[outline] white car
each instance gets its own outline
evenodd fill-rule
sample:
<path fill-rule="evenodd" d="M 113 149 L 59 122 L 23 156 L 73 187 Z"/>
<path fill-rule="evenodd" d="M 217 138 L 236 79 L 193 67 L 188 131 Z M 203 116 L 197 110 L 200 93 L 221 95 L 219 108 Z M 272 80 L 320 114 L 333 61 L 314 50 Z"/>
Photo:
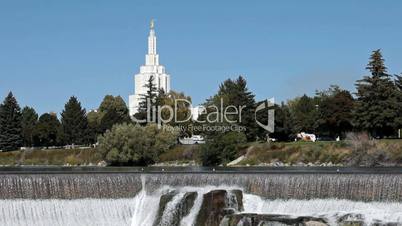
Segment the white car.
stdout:
<path fill-rule="evenodd" d="M 205 142 L 204 138 L 200 135 L 193 135 L 193 136 L 188 138 L 188 137 L 183 138 L 179 139 L 179 142 L 182 144 L 190 145 L 191 144 L 204 144 Z"/>

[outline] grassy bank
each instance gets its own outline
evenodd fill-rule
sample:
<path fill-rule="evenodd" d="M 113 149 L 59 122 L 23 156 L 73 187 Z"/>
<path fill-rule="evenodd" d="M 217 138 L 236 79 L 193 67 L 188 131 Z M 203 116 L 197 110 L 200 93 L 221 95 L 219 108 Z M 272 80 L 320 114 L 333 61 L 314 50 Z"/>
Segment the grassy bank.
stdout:
<path fill-rule="evenodd" d="M 258 142 L 244 144 L 238 147 L 237 157 L 244 156 L 243 160 L 234 165 L 241 165 L 239 166 L 256 165 L 333 165 L 356 166 L 402 166 L 402 140 L 370 140 L 358 138 L 358 140 L 354 140 L 335 142 L 328 141 L 314 142 L 289 142 L 267 143 L 256 143 Z M 190 146 L 178 146 L 168 151 L 160 156 L 160 164 L 164 163 L 167 165 L 171 164 L 176 165 L 192 163 L 201 164 L 200 155 L 200 146 L 196 145 Z"/>
<path fill-rule="evenodd" d="M 314 143 L 308 142 L 292 142 L 288 143 L 275 143 L 253 144 L 250 148 L 243 152 L 246 158 L 238 164 L 243 165 L 253 165 L 266 164 L 278 162 L 291 165 L 302 163 L 308 164 L 309 163 L 316 163 L 314 164 L 327 163 L 340 164 L 345 162 L 351 152 L 351 151 L 344 142 L 318 142 Z"/>
<path fill-rule="evenodd" d="M 332 164 L 352 166 L 366 166 L 385 165 L 389 166 L 398 165 L 402 165 L 402 140 L 368 140 L 364 141 L 351 141 L 329 142 L 300 142 L 276 143 L 252 144 L 247 150 L 243 150 L 241 154 L 244 154 L 245 158 L 238 165 L 260 165 L 276 163 L 282 163 L 286 165 L 311 164 L 319 165 L 331 163 Z"/>
<path fill-rule="evenodd" d="M 19 165 L 88 165 L 92 164 L 95 165 L 102 160 L 96 155 L 96 149 L 56 149 L 52 150 L 28 150 L 22 151 L 0 152 L 0 165 L 12 165 L 10 166 Z"/>
<path fill-rule="evenodd" d="M 243 160 L 236 164 L 241 166 L 252 165 L 274 165 L 279 163 L 281 165 L 290 165 L 311 164 L 320 165 L 329 163 L 333 164 L 349 166 L 367 166 L 384 165 L 389 166 L 402 165 L 402 140 L 361 140 L 357 141 L 323 142 L 308 142 L 248 143 L 240 146 L 238 149 L 237 157 L 244 156 Z M 0 165 L 97 165 L 101 160 L 96 153 L 96 149 L 57 149 L 55 150 L 32 150 L 5 152 L 0 152 Z M 178 145 L 159 156 L 159 160 L 156 164 L 167 165 L 189 165 L 200 164 L 200 145 Z"/>

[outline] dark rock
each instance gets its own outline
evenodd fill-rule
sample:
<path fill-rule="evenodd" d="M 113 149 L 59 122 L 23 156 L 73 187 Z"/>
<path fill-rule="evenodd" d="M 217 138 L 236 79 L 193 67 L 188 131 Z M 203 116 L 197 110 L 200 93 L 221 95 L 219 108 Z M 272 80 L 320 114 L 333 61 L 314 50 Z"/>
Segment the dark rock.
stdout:
<path fill-rule="evenodd" d="M 359 214 L 345 214 L 345 215 L 338 217 L 337 220 L 338 225 L 343 226 L 361 226 L 365 225 L 363 215 Z"/>
<path fill-rule="evenodd" d="M 161 219 L 162 221 L 163 214 L 166 208 L 166 206 L 173 198 L 177 193 L 176 191 L 171 191 L 166 194 L 163 194 L 160 198 L 158 211 L 153 225 L 156 226 L 160 225 Z"/>
<path fill-rule="evenodd" d="M 233 208 L 226 208 L 222 210 L 224 211 L 223 212 L 225 216 L 227 215 L 231 215 L 236 213 L 236 210 Z"/>
<path fill-rule="evenodd" d="M 241 191 L 236 190 L 232 191 L 220 190 L 214 190 L 204 194 L 202 204 L 196 220 L 196 226 L 219 226 L 221 222 L 225 215 L 236 212 L 243 208 L 242 195 Z"/>
<path fill-rule="evenodd" d="M 190 211 L 194 204 L 194 202 L 197 196 L 197 192 L 189 192 L 185 193 L 179 202 L 174 206 L 174 210 L 168 213 L 169 215 L 170 216 L 165 216 L 166 212 L 165 214 L 166 207 L 172 200 L 177 194 L 178 193 L 174 191 L 168 193 L 161 196 L 160 201 L 157 217 L 154 222 L 154 226 L 164 225 L 175 226 L 179 226 L 182 218 L 189 214 Z M 169 217 L 167 222 L 165 217 Z"/>
<path fill-rule="evenodd" d="M 243 211 L 244 210 L 243 201 L 243 192 L 240 190 L 232 190 L 231 189 L 230 194 L 233 194 L 229 196 L 231 198 L 231 202 L 236 204 L 236 206 L 229 206 L 232 207 L 239 211 Z"/>
<path fill-rule="evenodd" d="M 371 226 L 401 226 L 401 223 L 395 222 L 385 222 L 387 223 L 381 222 L 373 222 L 375 223 L 371 224 Z"/>
<path fill-rule="evenodd" d="M 253 214 L 245 213 L 243 214 L 239 214 L 227 215 L 221 222 L 220 226 L 269 226 L 283 225 L 294 226 L 323 226 L 328 225 L 327 220 L 320 218 L 311 217 L 307 216 L 301 216 L 297 217 L 286 215 L 261 214 Z"/>
<path fill-rule="evenodd" d="M 183 198 L 177 206 L 176 208 L 177 212 L 176 216 L 175 216 L 177 224 L 173 224 L 175 225 L 179 225 L 181 219 L 189 214 L 192 207 L 193 207 L 195 199 L 197 198 L 197 192 L 187 192 L 184 196 Z"/>

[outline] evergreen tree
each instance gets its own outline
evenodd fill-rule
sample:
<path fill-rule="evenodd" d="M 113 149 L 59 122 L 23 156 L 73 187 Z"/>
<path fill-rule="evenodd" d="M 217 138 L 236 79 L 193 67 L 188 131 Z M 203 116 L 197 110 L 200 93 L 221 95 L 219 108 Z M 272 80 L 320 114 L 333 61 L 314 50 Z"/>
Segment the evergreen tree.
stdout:
<path fill-rule="evenodd" d="M 402 74 L 400 75 L 395 75 L 396 79 L 395 80 L 395 85 L 397 86 L 398 90 L 398 91 L 402 91 Z"/>
<path fill-rule="evenodd" d="M 235 106 L 244 106 L 239 124 L 240 126 L 244 126 L 246 129 L 245 135 L 246 135 L 248 141 L 254 141 L 257 139 L 258 127 L 255 120 L 255 109 L 256 105 L 255 98 L 254 94 L 248 90 L 246 80 L 240 75 L 236 80 L 234 89 L 228 91 L 228 93 L 231 93 L 231 98 L 230 102 Z"/>
<path fill-rule="evenodd" d="M 395 78 L 396 76 L 395 84 L 397 88 L 397 110 L 398 108 L 396 123 L 396 127 L 398 130 L 402 129 L 402 74 L 400 75 L 396 75 Z"/>
<path fill-rule="evenodd" d="M 395 84 L 391 79 L 391 76 L 387 72 L 382 55 L 380 50 L 375 50 L 372 54 L 369 62 L 366 68 L 370 71 L 371 75 L 357 81 L 356 85 L 357 91 L 357 104 L 354 116 L 354 121 L 357 127 L 361 129 L 366 130 L 373 136 L 378 137 L 382 137 L 391 135 L 395 133 L 396 122 L 398 109 L 397 98 L 397 90 Z"/>
<path fill-rule="evenodd" d="M 159 93 L 165 91 L 158 91 L 158 90 L 154 82 L 155 77 L 151 75 L 144 86 L 147 90 L 145 94 L 141 95 L 141 101 L 139 105 L 138 113 L 134 117 L 140 120 L 148 119 L 147 120 L 147 122 L 157 122 L 157 120 L 154 116 L 153 112 L 157 105 L 157 98 Z"/>
<path fill-rule="evenodd" d="M 24 141 L 24 146 L 29 147 L 33 146 L 34 142 L 33 140 L 33 136 L 34 130 L 38 120 L 38 115 L 34 109 L 30 107 L 27 106 L 22 109 L 22 133 Z"/>
<path fill-rule="evenodd" d="M 86 116 L 86 110 L 81 107 L 81 103 L 78 101 L 76 97 L 72 96 L 66 104 L 64 109 L 61 114 L 61 122 L 64 134 L 65 141 L 69 144 L 82 144 L 87 142 L 88 134 L 87 136 L 88 128 L 88 122 Z"/>
<path fill-rule="evenodd" d="M 0 150 L 8 151 L 15 150 L 22 146 L 23 142 L 22 133 L 22 128 L 21 113 L 20 108 L 15 98 L 11 91 L 7 96 L 4 101 L 0 106 Z"/>
<path fill-rule="evenodd" d="M 217 110 L 215 107 L 218 107 L 219 112 L 223 112 L 226 107 L 231 105 L 236 107 L 238 111 L 238 114 L 226 115 L 227 121 L 224 116 L 224 121 L 219 121 L 219 123 L 211 123 L 209 124 L 222 125 L 231 124 L 235 121 L 237 125 L 246 128 L 245 133 L 248 141 L 256 141 L 258 134 L 258 126 L 255 121 L 255 109 L 256 105 L 255 101 L 254 96 L 248 89 L 246 80 L 241 76 L 234 80 L 230 79 L 223 82 L 220 86 L 217 94 L 207 100 L 205 104 L 207 112 L 210 113 Z M 218 114 L 212 114 L 212 117 L 209 117 L 210 121 L 217 121 L 218 117 L 222 117 Z M 208 134 L 211 136 L 215 136 L 218 134 Z M 200 120 L 204 120 L 202 116 Z"/>
<path fill-rule="evenodd" d="M 35 146 L 42 146 L 44 147 L 55 146 L 63 144 L 63 130 L 61 125 L 55 113 L 45 113 L 40 116 L 37 125 L 35 126 L 34 133 L 34 140 Z"/>

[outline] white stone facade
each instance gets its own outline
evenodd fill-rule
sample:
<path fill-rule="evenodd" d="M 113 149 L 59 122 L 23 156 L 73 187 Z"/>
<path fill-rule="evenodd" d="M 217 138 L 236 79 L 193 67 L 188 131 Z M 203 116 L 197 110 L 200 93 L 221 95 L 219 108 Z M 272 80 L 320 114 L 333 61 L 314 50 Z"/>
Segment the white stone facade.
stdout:
<path fill-rule="evenodd" d="M 166 93 L 170 92 L 170 75 L 166 73 L 164 66 L 159 64 L 159 55 L 157 54 L 156 43 L 156 38 L 153 20 L 151 23 L 150 32 L 148 38 L 148 52 L 145 57 L 145 65 L 140 67 L 140 72 L 134 76 L 135 83 L 135 87 L 134 94 L 129 96 L 129 112 L 131 116 L 138 112 L 139 105 L 143 94 L 146 94 L 147 88 L 143 86 L 145 86 L 151 76 L 155 77 L 154 78 L 154 82 L 155 86 L 159 89 L 163 89 Z"/>

